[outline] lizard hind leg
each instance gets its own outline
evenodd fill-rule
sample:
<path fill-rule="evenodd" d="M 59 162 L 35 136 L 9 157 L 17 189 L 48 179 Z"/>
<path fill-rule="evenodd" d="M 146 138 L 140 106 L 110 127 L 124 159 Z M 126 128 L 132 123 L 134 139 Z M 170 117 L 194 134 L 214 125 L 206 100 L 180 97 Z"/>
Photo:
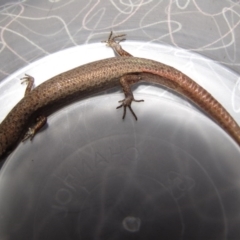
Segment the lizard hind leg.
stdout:
<path fill-rule="evenodd" d="M 121 57 L 125 56 L 130 57 L 132 57 L 132 55 L 126 51 L 121 47 L 120 42 L 125 40 L 125 38 L 121 38 L 125 36 L 125 34 L 113 36 L 113 32 L 111 30 L 109 37 L 108 36 L 108 40 L 102 41 L 102 42 L 106 43 L 107 46 L 112 48 L 117 55 Z"/>
<path fill-rule="evenodd" d="M 126 115 L 126 108 L 128 107 L 130 111 L 134 117 L 137 122 L 137 117 L 133 110 L 131 106 L 132 101 L 138 102 L 142 102 L 145 100 L 135 100 L 133 97 L 129 96 L 124 99 L 118 102 L 123 103 L 116 108 L 117 109 L 118 109 L 122 107 L 123 107 L 124 110 L 122 119 L 124 119 Z"/>
<path fill-rule="evenodd" d="M 138 102 L 142 102 L 145 100 L 135 100 L 131 89 L 131 85 L 141 80 L 142 79 L 139 74 L 130 74 L 128 75 L 122 76 L 120 79 L 120 83 L 122 87 L 123 91 L 125 95 L 125 99 L 124 99 L 118 102 L 122 103 L 121 105 L 116 108 L 118 109 L 122 107 L 123 107 L 123 116 L 122 118 L 124 119 L 126 115 L 126 108 L 129 108 L 130 111 L 137 121 L 137 117 L 133 110 L 131 106 L 132 101 Z M 111 30 L 108 40 L 104 41 L 107 45 L 107 46 L 111 47 L 118 56 L 123 57 L 132 57 L 132 55 L 124 50 L 123 49 L 120 44 L 121 41 L 126 40 L 123 38 L 125 34 L 113 36 L 113 32 Z"/>
<path fill-rule="evenodd" d="M 125 95 L 125 99 L 124 99 L 118 102 L 122 103 L 121 105 L 116 108 L 118 109 L 122 107 L 123 107 L 123 116 L 122 118 L 124 119 L 126 115 L 126 108 L 129 108 L 130 111 L 136 120 L 137 120 L 137 117 L 131 107 L 131 104 L 133 101 L 138 102 L 142 102 L 145 100 L 136 100 L 133 95 L 131 88 L 131 85 L 138 82 L 142 79 L 138 74 L 130 74 L 128 75 L 122 76 L 120 79 L 120 83 L 122 87 L 123 91 Z"/>

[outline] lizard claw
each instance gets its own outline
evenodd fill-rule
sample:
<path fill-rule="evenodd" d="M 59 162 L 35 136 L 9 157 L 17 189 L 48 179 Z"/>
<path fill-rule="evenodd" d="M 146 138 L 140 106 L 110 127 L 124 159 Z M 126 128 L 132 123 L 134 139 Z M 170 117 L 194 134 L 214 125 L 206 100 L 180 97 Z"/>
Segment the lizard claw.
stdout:
<path fill-rule="evenodd" d="M 19 80 L 23 81 L 20 83 L 22 84 L 26 83 L 27 85 L 27 87 L 25 91 L 25 96 L 29 94 L 31 91 L 33 87 L 34 83 L 34 78 L 31 76 L 27 74 L 24 74 L 26 75 Z"/>
<path fill-rule="evenodd" d="M 36 134 L 47 122 L 47 118 L 44 116 L 40 116 L 35 120 L 37 121 L 33 127 L 29 128 L 27 132 L 24 136 L 22 140 L 22 142 L 26 141 L 28 139 L 32 140 Z"/>
<path fill-rule="evenodd" d="M 127 52 L 126 51 L 122 49 L 121 45 L 119 44 L 120 42 L 125 40 L 124 36 L 127 36 L 124 34 L 113 36 L 113 32 L 111 31 L 109 36 L 107 40 L 101 42 L 107 43 L 106 44 L 107 46 L 112 48 L 118 56 L 129 56 L 127 57 L 133 56 Z"/>
<path fill-rule="evenodd" d="M 30 84 L 28 83 L 32 81 L 35 79 L 33 77 L 27 74 L 25 74 L 25 76 L 19 79 L 22 81 L 21 84 L 27 83 L 28 84 Z"/>
<path fill-rule="evenodd" d="M 107 46 L 110 46 L 114 43 L 120 43 L 122 41 L 126 40 L 125 38 L 121 38 L 127 35 L 125 34 L 124 34 L 113 36 L 113 31 L 111 31 L 107 40 L 104 40 L 100 42 L 106 43 Z"/>
<path fill-rule="evenodd" d="M 123 103 L 116 108 L 117 109 L 118 109 L 122 107 L 123 107 L 123 115 L 122 119 L 124 119 L 126 115 L 126 108 L 128 107 L 130 111 L 134 117 L 137 122 L 137 117 L 133 110 L 131 106 L 132 101 L 138 102 L 142 102 L 145 100 L 136 100 L 131 96 L 132 97 L 127 97 L 124 99 L 118 102 L 121 103 Z"/>
<path fill-rule="evenodd" d="M 23 136 L 22 142 L 24 142 L 28 139 L 32 140 L 35 134 L 35 132 L 33 128 L 29 128 L 27 132 L 24 137 Z"/>

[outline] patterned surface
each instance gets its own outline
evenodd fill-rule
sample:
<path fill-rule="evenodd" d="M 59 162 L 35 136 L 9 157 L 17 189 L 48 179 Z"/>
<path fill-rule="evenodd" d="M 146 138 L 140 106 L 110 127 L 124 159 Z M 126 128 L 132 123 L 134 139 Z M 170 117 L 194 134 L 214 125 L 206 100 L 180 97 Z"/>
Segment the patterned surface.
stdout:
<path fill-rule="evenodd" d="M 197 0 L 172 0 L 168 1 L 138 0 L 119 1 L 115 0 L 83 0 L 79 1 L 75 0 L 54 0 L 36 1 L 30 0 L 6 1 L 0 2 L 0 24 L 1 32 L 0 39 L 1 43 L 0 72 L 0 80 L 17 70 L 40 58 L 63 49 L 78 45 L 99 42 L 104 39 L 111 29 L 117 32 L 126 33 L 129 40 L 153 42 L 167 44 L 186 49 L 199 53 L 225 65 L 236 72 L 240 73 L 240 25 L 240 4 L 238 0 L 207 1 Z"/>

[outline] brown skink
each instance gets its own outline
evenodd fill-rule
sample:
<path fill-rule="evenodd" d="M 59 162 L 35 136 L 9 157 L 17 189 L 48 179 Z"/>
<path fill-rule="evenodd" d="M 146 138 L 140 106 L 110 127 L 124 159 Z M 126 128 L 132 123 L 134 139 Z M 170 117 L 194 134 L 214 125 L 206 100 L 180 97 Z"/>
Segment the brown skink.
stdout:
<path fill-rule="evenodd" d="M 125 94 L 125 98 L 120 106 L 124 108 L 124 117 L 126 112 L 126 106 L 130 109 L 134 116 L 136 117 L 131 108 L 131 102 L 135 100 L 131 91 L 130 86 L 139 81 L 152 83 L 162 85 L 175 91 L 187 97 L 207 113 L 240 145 L 240 128 L 238 125 L 221 104 L 216 101 L 208 92 L 183 73 L 174 68 L 152 60 L 134 57 L 124 53 L 119 57 L 111 58 L 90 63 L 76 68 L 58 75 L 46 81 L 26 94 L 24 98 L 13 108 L 0 125 L 0 157 L 14 148 L 18 142 L 23 139 L 32 138 L 36 132 L 46 121 L 47 116 L 60 107 L 82 98 L 88 97 L 92 94 L 96 93 L 121 85 Z M 27 80 L 32 79 L 28 75 Z M 117 47 L 121 46 L 115 42 Z M 110 44 L 111 47 L 115 47 Z"/>

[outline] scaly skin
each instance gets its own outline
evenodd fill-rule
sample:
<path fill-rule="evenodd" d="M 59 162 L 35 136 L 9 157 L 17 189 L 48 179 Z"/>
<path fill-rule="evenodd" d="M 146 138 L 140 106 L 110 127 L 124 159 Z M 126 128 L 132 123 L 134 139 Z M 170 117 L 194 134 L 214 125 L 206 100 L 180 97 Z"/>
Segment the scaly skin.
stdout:
<path fill-rule="evenodd" d="M 123 57 L 119 58 L 111 58 L 90 63 L 71 70 L 56 76 L 43 83 L 34 89 L 28 94 L 13 108 L 0 125 L 0 157 L 13 148 L 21 140 L 28 129 L 33 123 L 38 116 L 47 116 L 63 105 L 66 105 L 80 98 L 91 96 L 91 94 L 100 92 L 119 85 L 119 79 L 128 75 L 137 76 L 138 81 L 150 82 L 162 85 L 172 89 L 185 96 L 191 100 L 206 112 L 224 129 L 229 133 L 236 142 L 240 145 L 240 129 L 238 125 L 223 107 L 204 89 L 188 77 L 179 71 L 171 67 L 155 61 L 151 60 L 133 57 Z M 123 84 L 125 95 L 128 95 L 127 90 L 129 87 Z"/>

